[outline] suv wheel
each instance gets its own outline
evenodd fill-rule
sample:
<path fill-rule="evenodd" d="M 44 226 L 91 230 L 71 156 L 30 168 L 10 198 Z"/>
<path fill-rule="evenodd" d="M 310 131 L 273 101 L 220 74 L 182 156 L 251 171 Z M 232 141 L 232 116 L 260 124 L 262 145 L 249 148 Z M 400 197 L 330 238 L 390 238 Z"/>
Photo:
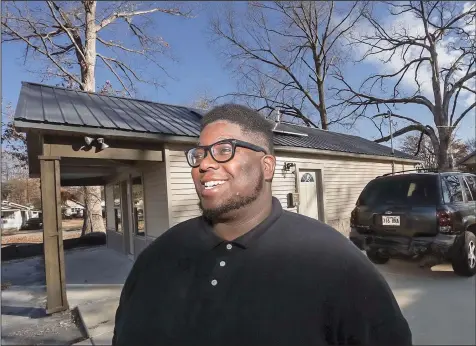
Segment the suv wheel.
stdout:
<path fill-rule="evenodd" d="M 476 237 L 473 233 L 466 231 L 462 237 L 460 241 L 456 250 L 456 254 L 452 261 L 452 265 L 454 272 L 458 275 L 463 276 L 470 277 L 476 274 Z"/>
<path fill-rule="evenodd" d="M 389 261 L 389 257 L 382 254 L 376 250 L 372 249 L 373 250 L 366 250 L 367 257 L 375 264 L 384 264 L 388 262 Z"/>

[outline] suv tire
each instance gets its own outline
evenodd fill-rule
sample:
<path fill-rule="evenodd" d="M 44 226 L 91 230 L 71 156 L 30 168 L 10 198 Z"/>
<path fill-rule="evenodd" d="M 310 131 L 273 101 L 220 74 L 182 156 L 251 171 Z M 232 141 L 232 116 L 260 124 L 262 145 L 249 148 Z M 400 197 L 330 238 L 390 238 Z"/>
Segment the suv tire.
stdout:
<path fill-rule="evenodd" d="M 452 260 L 452 264 L 453 270 L 457 275 L 461 276 L 470 277 L 476 275 L 476 237 L 472 232 L 466 231 L 461 237 L 459 241 L 455 244 L 456 248 L 455 255 Z"/>
<path fill-rule="evenodd" d="M 383 255 L 376 250 L 372 250 L 366 250 L 367 258 L 368 256 L 369 260 L 375 264 L 385 264 L 389 261 L 389 257 Z"/>

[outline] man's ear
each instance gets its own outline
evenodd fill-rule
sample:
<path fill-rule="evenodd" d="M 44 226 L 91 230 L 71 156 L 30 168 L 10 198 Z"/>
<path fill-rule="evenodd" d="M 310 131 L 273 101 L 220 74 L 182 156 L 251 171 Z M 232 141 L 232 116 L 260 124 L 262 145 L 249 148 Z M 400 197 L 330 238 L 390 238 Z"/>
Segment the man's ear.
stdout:
<path fill-rule="evenodd" d="M 272 181 L 274 175 L 276 164 L 276 157 L 272 155 L 266 155 L 262 158 L 262 162 L 264 177 L 266 181 Z"/>

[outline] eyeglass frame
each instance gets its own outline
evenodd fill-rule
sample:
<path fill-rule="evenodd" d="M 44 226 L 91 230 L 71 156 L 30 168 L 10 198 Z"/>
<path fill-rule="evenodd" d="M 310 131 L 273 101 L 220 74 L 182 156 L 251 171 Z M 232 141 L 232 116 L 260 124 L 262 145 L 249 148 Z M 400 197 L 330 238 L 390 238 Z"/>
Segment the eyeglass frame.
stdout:
<path fill-rule="evenodd" d="M 232 160 L 235 156 L 237 147 L 240 147 L 258 152 L 262 152 L 267 155 L 269 153 L 265 149 L 259 146 L 243 141 L 235 139 L 224 139 L 211 144 L 206 146 L 197 146 L 193 148 L 184 151 L 187 161 L 190 167 L 195 168 L 199 167 L 200 164 L 194 166 L 190 164 L 189 159 L 188 153 L 192 150 L 200 149 L 204 149 L 205 153 L 202 160 L 206 158 L 209 152 L 213 160 L 218 163 L 226 163 Z M 232 145 L 232 154 L 228 160 L 222 161 L 217 160 L 213 155 L 212 151 L 212 147 L 218 144 L 225 144 L 228 143 Z"/>

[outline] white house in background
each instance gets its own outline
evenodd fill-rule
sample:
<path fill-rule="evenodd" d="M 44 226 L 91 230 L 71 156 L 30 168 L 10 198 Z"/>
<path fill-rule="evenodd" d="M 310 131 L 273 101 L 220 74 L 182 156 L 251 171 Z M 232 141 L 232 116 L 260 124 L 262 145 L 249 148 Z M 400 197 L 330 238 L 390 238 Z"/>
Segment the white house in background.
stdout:
<path fill-rule="evenodd" d="M 27 206 L 22 205 L 7 201 L 2 201 L 1 207 L 1 211 L 2 229 L 5 230 L 20 230 L 26 223 L 30 218 L 38 218 L 41 212 L 33 207 Z"/>
<path fill-rule="evenodd" d="M 81 217 L 83 216 L 84 209 L 84 205 L 76 201 L 72 200 L 66 200 L 63 204 L 62 208 L 62 212 L 64 216 L 68 218 Z"/>

